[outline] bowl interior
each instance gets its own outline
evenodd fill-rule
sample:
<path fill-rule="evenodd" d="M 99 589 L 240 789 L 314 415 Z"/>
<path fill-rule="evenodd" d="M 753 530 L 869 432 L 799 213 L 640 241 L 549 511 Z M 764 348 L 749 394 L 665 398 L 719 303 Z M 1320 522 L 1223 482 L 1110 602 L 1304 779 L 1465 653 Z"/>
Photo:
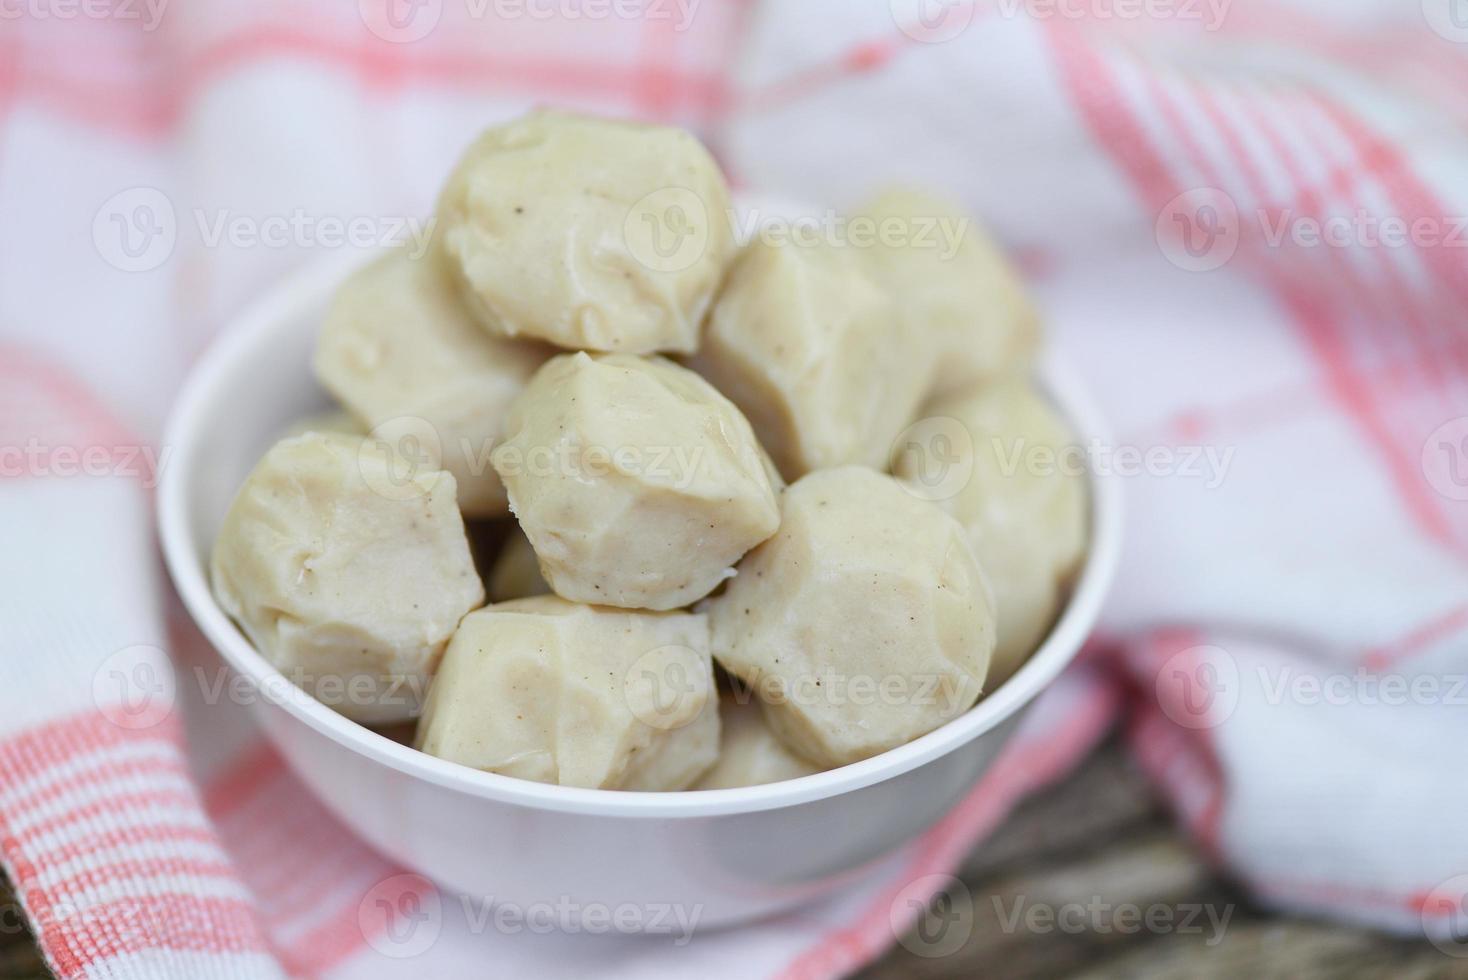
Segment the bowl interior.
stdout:
<path fill-rule="evenodd" d="M 166 439 L 174 455 L 159 490 L 159 520 L 166 560 L 181 597 L 207 637 L 232 667 L 253 682 L 287 694 L 272 700 L 321 734 L 393 768 L 466 793 L 559 810 L 624 815 L 692 816 L 776 808 L 844 792 L 905 772 L 985 732 L 1019 710 L 1063 669 L 1090 633 L 1112 574 L 1118 550 L 1121 502 L 1113 478 L 1091 477 L 1091 547 L 1068 604 L 1045 643 L 1016 674 L 961 717 L 903 747 L 840 769 L 781 783 L 735 789 L 674 793 L 650 793 L 580 789 L 546 785 L 478 771 L 419 753 L 345 719 L 299 690 L 280 683 L 280 674 L 253 648 L 217 605 L 208 586 L 208 555 L 234 493 L 263 453 L 292 422 L 331 403 L 312 376 L 310 364 L 317 330 L 338 284 L 371 256 L 347 253 L 306 271 L 273 291 L 226 331 L 197 364 L 175 406 Z M 1039 379 L 1082 442 L 1105 437 L 1097 415 L 1075 377 L 1054 361 L 1043 364 Z"/>

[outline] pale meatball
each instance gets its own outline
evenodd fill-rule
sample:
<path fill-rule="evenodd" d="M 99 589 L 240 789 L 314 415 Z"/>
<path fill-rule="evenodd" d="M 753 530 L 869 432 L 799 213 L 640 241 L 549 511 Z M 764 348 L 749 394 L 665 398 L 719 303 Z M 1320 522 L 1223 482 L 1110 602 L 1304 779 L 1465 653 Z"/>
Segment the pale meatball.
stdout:
<path fill-rule="evenodd" d="M 555 357 L 537 373 L 512 409 L 505 442 L 493 453 L 493 462 L 509 490 L 512 507 L 539 560 L 540 569 L 555 593 L 568 599 L 622 607 L 666 610 L 687 606 L 715 589 L 743 554 L 775 532 L 780 520 L 775 486 L 749 424 L 729 401 L 696 374 L 662 359 L 579 353 Z"/>
<path fill-rule="evenodd" d="M 822 769 L 793 753 L 775 736 L 763 718 L 759 702 L 746 694 L 743 698 L 725 697 L 720 714 L 722 731 L 717 763 L 692 788 L 702 790 L 731 788 L 774 783 L 817 773 Z"/>
<path fill-rule="evenodd" d="M 546 594 L 552 591 L 541 574 L 537 556 L 523 532 L 516 526 L 507 535 L 487 579 L 488 594 L 492 602 L 497 602 Z"/>
<path fill-rule="evenodd" d="M 755 241 L 739 259 L 715 305 L 702 346 L 690 364 L 740 407 L 786 479 L 794 480 L 811 471 L 851 463 L 883 467 L 892 442 L 913 417 L 924 395 L 931 369 L 927 357 L 917 357 L 902 340 L 895 309 L 887 293 L 872 280 L 856 249 L 827 245 L 803 246 Z"/>
<path fill-rule="evenodd" d="M 455 475 L 462 511 L 471 518 L 503 516 L 509 511 L 505 491 L 488 458 L 502 432 L 509 405 L 535 371 L 552 354 L 551 348 L 493 338 L 477 326 L 456 294 L 440 257 L 433 250 L 419 258 L 400 248 L 356 273 L 341 286 L 318 338 L 314 365 L 319 381 L 379 437 L 405 455 L 419 457 L 428 465 L 441 466 Z"/>
<path fill-rule="evenodd" d="M 417 717 L 433 668 L 462 616 L 483 603 L 483 588 L 474 568 L 462 520 L 456 507 L 454 478 L 446 472 L 417 470 L 363 438 L 337 434 L 311 433 L 277 442 L 250 474 L 228 511 L 212 555 L 212 588 L 222 608 L 236 621 L 261 654 L 301 687 L 346 716 L 373 725 Z"/>
<path fill-rule="evenodd" d="M 1001 250 L 978 224 L 948 201 L 917 192 L 891 191 L 859 210 L 877 223 L 878 243 L 866 251 L 873 276 L 895 297 L 904 333 L 933 358 L 935 389 L 940 392 L 1023 369 L 1039 342 L 1039 318 L 1018 275 Z M 890 243 L 883 242 L 883 222 Z"/>
<path fill-rule="evenodd" d="M 536 781 L 584 788 L 674 790 L 686 788 L 713 763 L 717 750 L 718 717 L 706 618 L 699 614 L 634 612 L 574 604 L 551 595 L 492 605 L 466 617 L 451 642 L 432 685 L 417 740 L 420 750 L 473 768 Z"/>
<path fill-rule="evenodd" d="M 983 575 L 959 523 L 929 502 L 918 499 L 890 476 L 855 466 L 815 472 L 792 485 L 782 497 L 783 520 L 777 534 L 746 557 L 725 592 L 707 603 L 716 659 L 765 702 L 765 715 L 776 735 L 798 754 L 826 768 L 848 764 L 901 745 L 937 727 L 969 708 L 981 693 L 994 643 L 993 611 Z"/>
<path fill-rule="evenodd" d="M 973 466 L 967 480 L 940 503 L 962 524 L 990 582 L 995 597 L 998 632 L 991 678 L 995 684 L 1011 675 L 1043 640 L 1058 610 L 1063 588 L 1082 561 L 1088 538 L 1087 492 L 1072 431 L 1027 381 L 1016 379 L 938 400 L 927 409 L 929 417 L 955 419 L 967 430 L 968 439 L 953 441 L 959 457 L 949 462 L 956 467 Z M 896 467 L 899 477 L 913 478 L 914 459 L 901 456 Z"/>
<path fill-rule="evenodd" d="M 438 230 L 469 301 L 485 328 L 500 336 L 538 338 L 565 348 L 634 353 L 692 351 L 697 345 L 699 328 L 734 248 L 727 187 L 716 163 L 695 137 L 679 129 L 613 121 L 552 111 L 539 111 L 484 133 L 465 153 L 443 191 L 438 205 Z"/>

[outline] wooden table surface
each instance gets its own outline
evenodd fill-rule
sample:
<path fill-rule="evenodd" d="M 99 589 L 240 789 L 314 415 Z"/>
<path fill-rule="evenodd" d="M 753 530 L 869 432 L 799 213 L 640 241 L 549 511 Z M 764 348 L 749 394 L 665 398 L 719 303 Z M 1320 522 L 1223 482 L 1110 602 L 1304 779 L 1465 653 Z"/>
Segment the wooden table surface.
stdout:
<path fill-rule="evenodd" d="M 1174 827 L 1142 777 L 1114 743 L 1099 750 L 1073 778 L 1026 803 L 958 869 L 954 898 L 938 902 L 919 930 L 907 934 L 888 955 L 861 974 L 862 980 L 1085 977 L 1335 980 L 1359 978 L 1468 978 L 1468 959 L 1453 959 L 1425 942 L 1396 939 L 1353 928 L 1279 917 L 1260 911 L 1206 865 Z M 0 884 L 0 980 L 48 977 L 29 936 L 21 929 L 13 896 Z M 1152 913 L 1160 928 L 1124 930 L 1127 904 Z"/>

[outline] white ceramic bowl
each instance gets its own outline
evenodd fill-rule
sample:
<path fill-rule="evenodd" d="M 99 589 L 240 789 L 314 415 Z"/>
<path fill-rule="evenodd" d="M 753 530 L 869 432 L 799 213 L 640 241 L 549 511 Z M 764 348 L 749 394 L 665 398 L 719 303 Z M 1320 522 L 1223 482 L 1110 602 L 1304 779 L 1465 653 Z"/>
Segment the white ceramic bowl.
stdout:
<path fill-rule="evenodd" d="M 519 903 L 550 902 L 570 906 L 701 907 L 701 927 L 731 923 L 769 914 L 837 886 L 932 825 L 952 807 L 990 765 L 1026 705 L 1067 666 L 1093 627 L 1117 557 L 1120 522 L 1119 489 L 1108 479 L 1092 479 L 1090 553 L 1070 601 L 1047 641 L 1020 671 L 963 716 L 899 749 L 837 770 L 777 784 L 724 790 L 661 794 L 564 788 L 477 771 L 414 751 L 347 720 L 286 683 L 221 611 L 208 588 L 207 557 L 229 503 L 249 470 L 289 423 L 328 404 L 309 369 L 315 334 L 334 289 L 364 257 L 342 255 L 271 292 L 236 322 L 200 360 L 177 402 L 165 439 L 173 454 L 159 491 L 160 528 L 168 568 L 188 610 L 228 664 L 268 695 L 254 700 L 258 722 L 306 784 L 349 826 L 386 855 L 460 893 Z M 1041 380 L 1083 441 L 1105 437 L 1095 410 L 1072 375 L 1051 362 Z"/>

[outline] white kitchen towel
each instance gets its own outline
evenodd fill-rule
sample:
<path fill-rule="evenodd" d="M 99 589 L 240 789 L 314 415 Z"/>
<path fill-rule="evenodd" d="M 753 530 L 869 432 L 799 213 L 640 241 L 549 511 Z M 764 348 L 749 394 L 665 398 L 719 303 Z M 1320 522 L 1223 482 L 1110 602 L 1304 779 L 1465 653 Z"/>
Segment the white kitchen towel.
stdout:
<path fill-rule="evenodd" d="M 0 694 L 0 853 L 58 975 L 110 977 L 481 975 L 486 972 L 823 976 L 853 969 L 889 945 L 958 860 L 1027 789 L 1063 775 L 1115 718 L 1198 842 L 1266 901 L 1429 937 L 1458 954 L 1468 885 L 1461 764 L 1468 669 L 1468 147 L 1465 143 L 1468 19 L 1452 0 L 1153 0 L 847 0 L 576 3 L 361 0 L 356 4 L 119 1 L 103 4 L 34 3 L 0 24 L 0 638 L 8 682 Z M 642 937 L 548 934 L 496 924 L 480 897 L 447 896 L 352 840 L 289 774 L 218 683 L 221 668 L 168 594 L 152 542 L 150 491 L 169 451 L 158 440 L 172 394 L 199 349 L 261 290 L 327 251 L 391 241 L 422 220 L 451 161 L 476 130 L 539 102 L 682 123 L 700 131 L 740 186 L 841 208 L 886 182 L 933 185 L 961 197 L 1023 261 L 1059 349 L 1082 368 L 1120 435 L 1114 445 L 1088 447 L 1091 464 L 1124 477 L 1131 517 L 1120 581 L 1091 656 L 1039 703 L 1007 755 L 951 816 L 848 894 L 785 918 L 732 932 Z"/>

